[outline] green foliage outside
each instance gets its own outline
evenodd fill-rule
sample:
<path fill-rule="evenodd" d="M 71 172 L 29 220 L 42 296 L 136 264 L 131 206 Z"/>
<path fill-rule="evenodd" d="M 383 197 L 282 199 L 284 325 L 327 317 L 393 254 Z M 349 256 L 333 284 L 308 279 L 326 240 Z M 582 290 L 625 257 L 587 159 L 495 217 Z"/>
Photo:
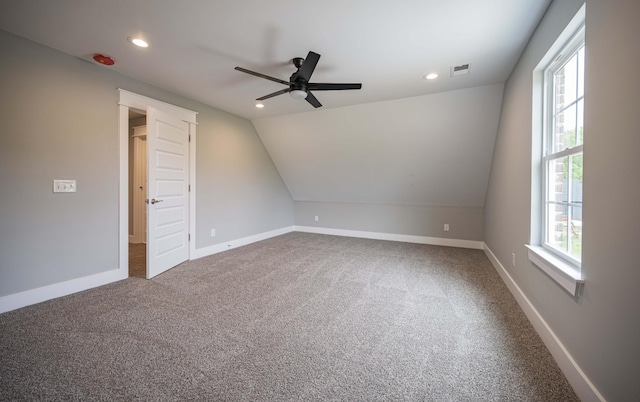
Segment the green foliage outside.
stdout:
<path fill-rule="evenodd" d="M 562 231 L 562 241 L 561 239 L 562 250 L 567 250 L 568 243 L 567 242 L 569 238 L 571 242 L 571 247 L 570 254 L 575 258 L 579 260 L 581 259 L 582 243 L 582 228 L 572 228 L 571 232 L 569 236 L 567 236 L 567 231 L 568 227 L 565 225 Z"/>
<path fill-rule="evenodd" d="M 569 159 L 571 160 L 571 164 L 572 178 L 579 180 L 582 185 L 583 181 L 583 154 L 574 155 L 569 158 L 564 158 L 563 174 L 563 178 L 567 179 L 569 168 L 568 170 Z M 563 148 L 570 148 L 576 146 L 576 138 L 575 131 L 571 130 L 564 133 L 563 138 L 564 143 L 563 144 Z M 580 127 L 578 135 L 579 140 L 579 144 L 583 144 L 584 131 L 583 127 Z"/>
<path fill-rule="evenodd" d="M 582 227 L 576 227 L 573 222 L 566 222 L 562 231 L 562 246 L 563 250 L 568 250 L 570 255 L 580 260 L 582 248 Z M 577 179 L 582 185 L 583 181 L 583 155 L 581 153 L 569 157 L 563 158 L 563 178 L 567 180 L 569 172 L 569 161 L 571 161 L 571 173 L 572 179 Z M 573 147 L 577 144 L 583 144 L 584 134 L 584 129 L 580 127 L 577 137 L 574 130 L 565 132 L 563 136 L 563 148 L 569 148 Z M 570 248 L 567 247 L 571 241 Z"/>

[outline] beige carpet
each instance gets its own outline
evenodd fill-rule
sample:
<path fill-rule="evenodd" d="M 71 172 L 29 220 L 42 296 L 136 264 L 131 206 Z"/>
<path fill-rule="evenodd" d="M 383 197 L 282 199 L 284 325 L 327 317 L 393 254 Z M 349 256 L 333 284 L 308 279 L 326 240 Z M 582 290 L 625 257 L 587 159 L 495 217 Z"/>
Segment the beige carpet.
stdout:
<path fill-rule="evenodd" d="M 152 280 L 134 278 L 0 315 L 0 400 L 213 400 L 236 401 L 304 400 L 575 401 L 577 397 L 482 251 L 298 233 L 293 233 L 183 264 Z"/>

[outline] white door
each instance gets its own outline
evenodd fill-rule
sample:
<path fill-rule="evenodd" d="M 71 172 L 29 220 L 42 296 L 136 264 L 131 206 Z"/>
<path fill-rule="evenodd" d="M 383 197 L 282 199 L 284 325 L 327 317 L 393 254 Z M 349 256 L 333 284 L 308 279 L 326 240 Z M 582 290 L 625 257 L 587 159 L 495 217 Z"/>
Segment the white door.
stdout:
<path fill-rule="evenodd" d="M 147 151 L 148 174 L 147 267 L 146 275 L 149 279 L 187 260 L 189 255 L 188 238 L 188 179 L 189 123 L 149 106 L 147 110 Z"/>

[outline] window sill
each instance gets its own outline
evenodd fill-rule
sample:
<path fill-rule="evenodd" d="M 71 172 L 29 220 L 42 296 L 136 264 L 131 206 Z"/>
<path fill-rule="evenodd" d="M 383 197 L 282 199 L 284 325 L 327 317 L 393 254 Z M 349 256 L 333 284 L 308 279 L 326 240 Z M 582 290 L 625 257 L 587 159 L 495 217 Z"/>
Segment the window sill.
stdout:
<path fill-rule="evenodd" d="M 581 294 L 584 283 L 580 272 L 572 265 L 562 260 L 540 246 L 525 245 L 528 249 L 528 256 L 530 261 L 553 279 L 573 296 L 577 297 Z"/>

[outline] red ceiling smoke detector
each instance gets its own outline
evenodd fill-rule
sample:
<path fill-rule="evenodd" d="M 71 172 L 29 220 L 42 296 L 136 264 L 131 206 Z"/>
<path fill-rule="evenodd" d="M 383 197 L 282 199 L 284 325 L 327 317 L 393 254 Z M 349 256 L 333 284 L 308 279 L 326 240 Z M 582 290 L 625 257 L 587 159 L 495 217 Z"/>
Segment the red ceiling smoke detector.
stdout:
<path fill-rule="evenodd" d="M 115 64 L 115 60 L 112 58 L 108 56 L 101 54 L 94 54 L 93 59 L 97 62 L 104 65 L 110 66 Z"/>

